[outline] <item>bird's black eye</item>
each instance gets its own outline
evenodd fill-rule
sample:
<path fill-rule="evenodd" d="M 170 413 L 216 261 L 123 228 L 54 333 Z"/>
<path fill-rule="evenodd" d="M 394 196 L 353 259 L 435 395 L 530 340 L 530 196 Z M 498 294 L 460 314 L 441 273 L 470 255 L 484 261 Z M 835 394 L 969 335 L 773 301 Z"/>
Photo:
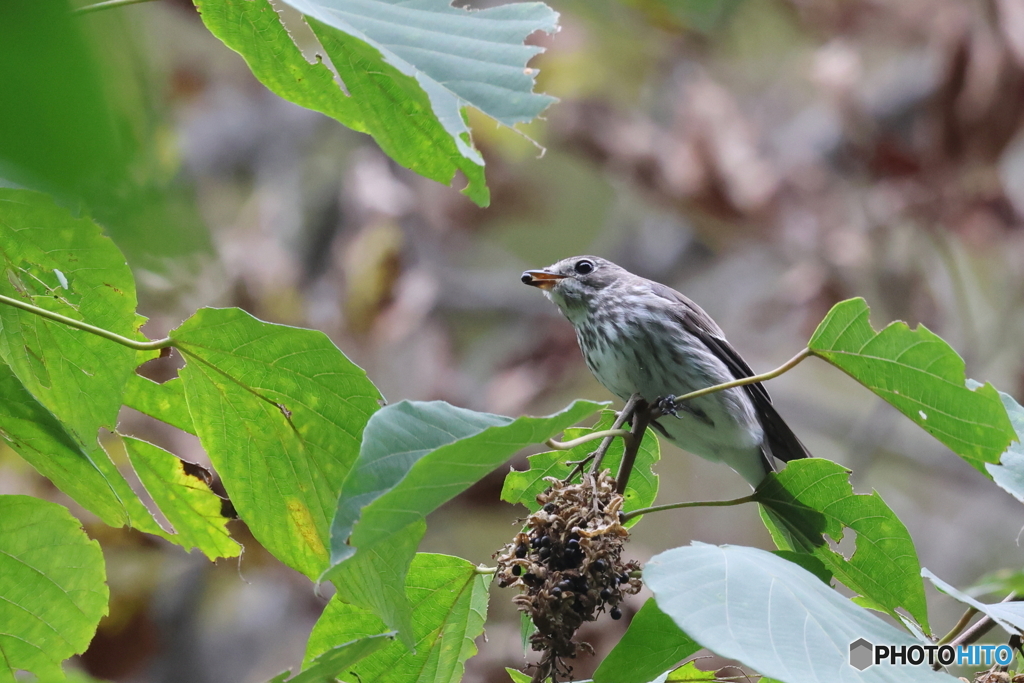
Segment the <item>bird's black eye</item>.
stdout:
<path fill-rule="evenodd" d="M 594 270 L 595 266 L 593 262 L 589 260 L 584 259 L 579 261 L 575 263 L 574 269 L 577 274 L 584 275 L 591 273 Z"/>

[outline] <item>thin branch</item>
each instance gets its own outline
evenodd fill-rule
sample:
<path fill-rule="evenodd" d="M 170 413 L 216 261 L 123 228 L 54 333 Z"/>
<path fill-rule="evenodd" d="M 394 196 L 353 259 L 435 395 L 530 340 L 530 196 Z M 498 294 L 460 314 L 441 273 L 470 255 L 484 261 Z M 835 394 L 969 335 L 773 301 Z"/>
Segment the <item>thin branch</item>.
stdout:
<path fill-rule="evenodd" d="M 488 567 L 483 565 L 479 565 L 474 568 L 474 573 L 478 575 L 492 575 L 497 573 L 497 567 Z"/>
<path fill-rule="evenodd" d="M 153 0 L 105 0 L 105 1 L 85 6 L 76 9 L 71 13 L 78 14 L 85 14 L 98 11 L 148 2 Z"/>
<path fill-rule="evenodd" d="M 91 333 L 130 348 L 141 351 L 150 350 L 156 350 L 176 346 L 171 338 L 144 342 L 128 338 L 115 333 L 69 317 L 33 305 L 20 300 L 0 295 L 0 302 L 83 331 Z"/>
<path fill-rule="evenodd" d="M 675 398 L 676 403 L 703 396 L 736 387 L 763 382 L 777 377 L 793 368 L 805 359 L 813 355 L 809 348 L 805 348 L 784 364 L 771 371 L 761 374 L 743 378 L 694 391 Z"/>
<path fill-rule="evenodd" d="M 616 479 L 616 493 L 624 494 L 640 447 L 648 426 L 654 419 L 654 408 L 641 399 L 636 402 L 636 406 L 633 411 L 632 427 L 628 436 L 624 437 L 625 448 Z"/>
<path fill-rule="evenodd" d="M 972 644 L 989 632 L 996 624 L 995 620 L 986 615 L 972 626 L 948 643 L 955 648 L 964 645 Z M 1018 594 L 1014 591 L 1007 595 L 1000 603 L 1012 602 L 1018 599 Z M 937 663 L 933 665 L 933 670 L 938 670 L 942 666 Z"/>
<path fill-rule="evenodd" d="M 752 502 L 756 502 L 755 493 L 751 495 L 736 499 L 720 501 L 699 501 L 667 504 L 638 509 L 625 513 L 623 521 L 627 521 L 633 518 L 649 513 L 674 509 L 698 507 L 720 507 L 733 506 Z"/>
<path fill-rule="evenodd" d="M 969 607 L 954 626 L 947 634 L 937 641 L 936 645 L 943 645 L 947 644 L 959 635 L 968 625 L 973 617 L 978 614 L 978 610 L 973 607 Z"/>
<path fill-rule="evenodd" d="M 622 435 L 624 439 L 631 433 L 627 430 L 621 430 L 622 425 L 632 418 L 638 403 L 642 400 L 639 393 L 633 393 L 616 418 L 613 424 L 613 429 L 626 432 Z M 594 460 L 590 473 L 596 477 L 599 473 L 602 462 L 611 444 L 613 437 L 608 437 L 603 441 L 594 454 Z"/>
<path fill-rule="evenodd" d="M 590 433 L 569 441 L 561 442 L 551 439 L 549 439 L 543 443 L 554 450 L 569 450 L 589 442 L 607 438 L 609 441 L 616 436 L 628 436 L 629 430 L 614 428 Z"/>

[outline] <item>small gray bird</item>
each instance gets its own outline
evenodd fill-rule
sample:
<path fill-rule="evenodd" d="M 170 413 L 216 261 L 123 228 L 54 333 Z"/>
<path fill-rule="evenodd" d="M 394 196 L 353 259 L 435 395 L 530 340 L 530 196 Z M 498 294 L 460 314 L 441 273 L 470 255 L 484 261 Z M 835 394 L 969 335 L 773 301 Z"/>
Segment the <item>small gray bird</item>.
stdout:
<path fill-rule="evenodd" d="M 600 383 L 624 401 L 637 391 L 649 404 L 660 402 L 677 413 L 661 417 L 651 424 L 672 443 L 707 460 L 726 463 L 755 488 L 774 467 L 772 457 L 785 461 L 811 456 L 774 408 L 767 392 L 759 382 L 672 404 L 675 396 L 754 374 L 749 366 L 726 340 L 721 329 L 700 307 L 674 289 L 638 276 L 600 257 L 578 256 L 559 261 L 546 269 L 523 272 L 522 282 L 542 289 L 574 326 L 585 361 Z"/>

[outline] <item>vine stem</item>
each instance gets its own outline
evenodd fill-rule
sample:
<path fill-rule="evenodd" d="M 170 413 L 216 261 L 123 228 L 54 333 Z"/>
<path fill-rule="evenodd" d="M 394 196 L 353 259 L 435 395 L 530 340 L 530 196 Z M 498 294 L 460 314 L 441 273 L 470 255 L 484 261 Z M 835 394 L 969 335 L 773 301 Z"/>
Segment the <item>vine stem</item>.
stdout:
<path fill-rule="evenodd" d="M 140 341 L 131 339 L 102 328 L 60 314 L 11 297 L 0 295 L 0 302 L 83 331 L 91 333 L 130 348 L 141 351 L 162 349 L 176 346 L 171 338 L 149 341 Z"/>
<path fill-rule="evenodd" d="M 153 1 L 154 0 L 105 0 L 105 1 L 81 7 L 72 11 L 73 14 L 85 14 L 106 9 L 110 9 Z"/>
<path fill-rule="evenodd" d="M 733 506 L 757 501 L 755 493 L 744 497 L 730 500 L 714 501 L 698 501 L 666 504 L 633 510 L 624 514 L 623 518 L 623 522 L 627 521 L 638 516 L 650 513 L 674 509 L 698 507 L 720 507 Z"/>

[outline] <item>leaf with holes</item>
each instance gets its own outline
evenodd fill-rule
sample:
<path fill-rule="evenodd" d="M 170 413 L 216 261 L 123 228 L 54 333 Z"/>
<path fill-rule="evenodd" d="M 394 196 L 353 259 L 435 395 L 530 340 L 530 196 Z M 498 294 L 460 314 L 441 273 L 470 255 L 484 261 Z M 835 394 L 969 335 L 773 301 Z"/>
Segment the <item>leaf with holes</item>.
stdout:
<path fill-rule="evenodd" d="M 334 512 L 342 484 L 358 454 L 364 426 L 379 406 L 380 394 L 359 367 L 349 361 L 324 333 L 262 322 L 238 309 L 201 309 L 170 334 L 187 361 L 180 373 L 194 427 L 237 511 L 257 539 L 281 561 L 315 580 L 328 565 L 329 519 Z"/>
<path fill-rule="evenodd" d="M 862 298 L 837 303 L 820 324 L 807 345 L 814 354 L 839 368 L 884 399 L 984 474 L 986 463 L 996 463 L 1016 435 L 996 390 L 988 383 L 974 390 L 965 385 L 965 368 L 963 360 L 946 342 L 921 325 L 912 331 L 904 322 L 894 322 L 876 334 L 869 322 L 869 309 Z"/>
<path fill-rule="evenodd" d="M 813 458 L 793 461 L 782 471 L 771 475 L 755 490 L 754 497 L 764 508 L 767 525 L 779 549 L 814 554 L 836 579 L 899 619 L 897 610 L 903 608 L 928 632 L 927 604 L 915 548 L 907 529 L 877 493 L 855 494 L 848 480 L 849 471 L 837 464 L 827 460 Z M 848 560 L 828 546 L 825 534 L 838 544 L 849 529 L 856 533 L 856 549 Z"/>

